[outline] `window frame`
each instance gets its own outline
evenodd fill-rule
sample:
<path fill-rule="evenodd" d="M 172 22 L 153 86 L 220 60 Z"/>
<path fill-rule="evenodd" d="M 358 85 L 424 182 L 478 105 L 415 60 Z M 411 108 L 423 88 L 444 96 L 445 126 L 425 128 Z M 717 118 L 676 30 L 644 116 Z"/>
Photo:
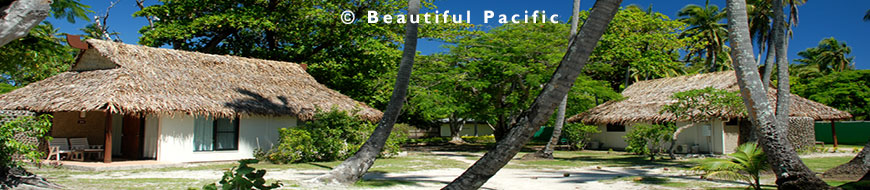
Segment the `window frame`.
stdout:
<path fill-rule="evenodd" d="M 627 132 L 626 127 L 625 125 L 617 124 L 606 124 L 605 129 L 606 132 Z M 612 127 L 616 128 L 617 127 L 621 127 L 622 130 L 611 130 Z"/>
<path fill-rule="evenodd" d="M 233 118 L 212 118 L 212 131 L 211 136 L 212 134 L 211 150 L 197 150 L 194 148 L 193 152 L 205 152 L 226 151 L 239 150 L 239 139 L 240 123 L 240 119 L 238 116 Z M 234 135 L 233 148 L 228 148 L 218 149 L 217 145 L 218 139 L 218 134 L 228 134 L 231 133 Z M 233 127 L 233 131 L 218 131 L 218 119 L 229 119 Z M 196 135 L 195 131 L 193 135 Z"/>
<path fill-rule="evenodd" d="M 235 117 L 231 119 L 229 118 L 216 118 L 213 120 L 212 143 L 212 151 L 238 150 L 239 138 L 239 124 L 240 122 L 239 117 Z M 233 133 L 234 139 L 233 144 L 234 142 L 234 144 L 233 148 L 218 149 L 217 145 L 218 139 L 218 134 L 226 134 L 228 133 Z M 219 131 L 218 128 L 218 120 L 221 119 L 229 119 L 233 126 L 233 131 Z"/>

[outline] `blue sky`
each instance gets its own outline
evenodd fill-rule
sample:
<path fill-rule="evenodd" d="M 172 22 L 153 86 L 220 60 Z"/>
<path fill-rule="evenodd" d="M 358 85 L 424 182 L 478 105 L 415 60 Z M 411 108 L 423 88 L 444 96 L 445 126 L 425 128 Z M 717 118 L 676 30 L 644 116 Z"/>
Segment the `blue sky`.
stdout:
<path fill-rule="evenodd" d="M 807 48 L 815 47 L 822 38 L 833 37 L 848 44 L 852 49 L 852 55 L 858 69 L 870 69 L 870 39 L 866 35 L 870 30 L 870 22 L 865 22 L 861 19 L 870 7 L 870 1 L 809 1 L 799 8 L 799 24 L 794 29 L 794 35 L 789 44 L 789 61 L 798 58 L 797 53 Z M 523 11 L 545 10 L 549 14 L 560 14 L 559 20 L 563 22 L 567 21 L 572 9 L 572 0 L 539 0 L 531 1 L 509 0 L 440 0 L 435 3 L 439 11 L 449 10 L 454 13 L 459 12 L 471 11 L 473 24 L 483 24 L 483 11 L 491 10 L 497 14 L 523 14 Z M 108 23 L 110 30 L 118 32 L 125 43 L 136 44 L 140 35 L 137 30 L 148 24 L 144 18 L 131 17 L 133 13 L 138 10 L 134 0 L 121 0 L 112 10 Z M 660 12 L 674 19 L 678 10 L 688 4 L 703 4 L 704 0 L 678 1 L 625 0 L 622 5 L 638 4 L 644 7 L 652 5 L 654 11 Z M 81 34 L 78 28 L 82 28 L 88 23 L 80 20 L 74 24 L 68 23 L 64 20 L 48 19 L 64 33 Z M 421 41 L 418 48 L 423 54 L 437 53 L 444 50 L 438 42 Z M 104 14 L 110 1 L 82 1 L 91 6 L 98 16 Z M 581 9 L 585 10 L 591 8 L 594 0 L 581 0 Z M 726 0 L 711 0 L 711 4 L 718 5 L 723 8 Z M 484 29 L 500 25 L 491 21 L 490 24 L 484 24 Z M 155 4 L 157 0 L 146 0 L 146 4 Z"/>

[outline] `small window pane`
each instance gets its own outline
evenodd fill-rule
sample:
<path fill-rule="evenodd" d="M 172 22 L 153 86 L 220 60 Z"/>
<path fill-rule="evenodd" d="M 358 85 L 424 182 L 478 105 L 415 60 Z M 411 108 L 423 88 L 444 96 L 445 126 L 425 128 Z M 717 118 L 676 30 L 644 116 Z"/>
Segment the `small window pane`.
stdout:
<path fill-rule="evenodd" d="M 219 120 L 218 118 L 216 122 L 217 126 L 217 132 L 234 132 L 235 130 L 235 124 L 232 122 L 235 120 L 232 120 L 224 118 L 220 118 Z"/>
<path fill-rule="evenodd" d="M 221 150 L 236 149 L 235 144 L 236 146 L 236 137 L 234 133 L 218 133 L 216 136 L 216 147 L 214 147 L 218 150 Z"/>
<path fill-rule="evenodd" d="M 607 132 L 625 132 L 625 127 L 624 125 L 614 124 L 608 124 L 607 127 Z"/>
<path fill-rule="evenodd" d="M 195 128 L 194 135 L 194 151 L 209 151 L 213 150 L 213 137 L 214 133 L 213 120 L 210 118 L 203 117 L 199 117 L 195 119 L 194 128 Z"/>

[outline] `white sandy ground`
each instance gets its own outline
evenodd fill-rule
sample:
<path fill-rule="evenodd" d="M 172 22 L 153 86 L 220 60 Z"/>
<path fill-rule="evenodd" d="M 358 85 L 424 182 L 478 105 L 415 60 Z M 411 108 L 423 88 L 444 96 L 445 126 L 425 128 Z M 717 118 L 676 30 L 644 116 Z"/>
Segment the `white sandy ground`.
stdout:
<path fill-rule="evenodd" d="M 602 189 L 606 190 L 629 189 L 704 189 L 705 187 L 746 186 L 745 184 L 725 181 L 710 181 L 701 179 L 696 175 L 683 170 L 666 170 L 662 167 L 605 167 L 600 169 L 596 166 L 578 168 L 562 169 L 502 169 L 484 185 L 482 189 Z M 427 170 L 397 173 L 369 173 L 363 177 L 367 180 L 393 180 L 410 181 L 406 183 L 382 188 L 362 187 L 349 187 L 329 185 L 322 185 L 310 182 L 311 179 L 326 172 L 325 170 L 270 170 L 265 178 L 286 181 L 294 181 L 298 183 L 299 187 L 286 186 L 287 189 L 439 189 L 464 172 L 464 169 L 450 168 L 432 168 Z M 106 178 L 117 179 L 140 178 L 169 178 L 206 179 L 216 179 L 222 176 L 223 170 L 199 170 L 189 171 L 181 170 L 179 171 L 156 172 L 147 171 L 129 172 L 123 171 L 107 172 L 96 175 L 74 175 L 68 177 L 75 178 Z M 641 176 L 666 178 L 674 182 L 690 183 L 689 187 L 676 188 L 638 183 L 628 180 L 612 180 L 621 177 L 638 177 Z M 441 154 L 432 152 L 448 159 L 458 160 L 471 165 L 475 161 L 470 158 L 453 154 Z M 854 153 L 829 153 L 805 155 L 803 157 L 855 156 Z M 762 183 L 770 184 L 772 181 L 763 181 Z M 565 173 L 571 174 L 567 177 L 563 177 Z"/>

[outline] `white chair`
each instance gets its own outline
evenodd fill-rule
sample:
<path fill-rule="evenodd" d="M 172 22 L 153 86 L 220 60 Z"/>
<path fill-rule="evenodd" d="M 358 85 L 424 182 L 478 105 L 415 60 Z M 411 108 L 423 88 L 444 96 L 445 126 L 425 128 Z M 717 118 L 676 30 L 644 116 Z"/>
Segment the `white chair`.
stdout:
<path fill-rule="evenodd" d="M 68 141 L 67 138 L 54 138 L 48 143 L 49 145 L 49 153 L 47 159 L 46 157 L 46 161 L 50 160 L 52 156 L 55 156 L 56 160 L 59 162 L 61 158 L 61 154 L 67 154 L 69 157 L 69 153 L 72 152 Z"/>
<path fill-rule="evenodd" d="M 74 152 L 71 156 L 73 160 L 82 161 L 85 159 L 83 154 L 88 153 L 98 153 L 98 157 L 102 157 L 102 153 L 104 152 L 103 145 L 89 145 L 87 138 L 70 138 L 69 140 L 71 148 Z"/>

